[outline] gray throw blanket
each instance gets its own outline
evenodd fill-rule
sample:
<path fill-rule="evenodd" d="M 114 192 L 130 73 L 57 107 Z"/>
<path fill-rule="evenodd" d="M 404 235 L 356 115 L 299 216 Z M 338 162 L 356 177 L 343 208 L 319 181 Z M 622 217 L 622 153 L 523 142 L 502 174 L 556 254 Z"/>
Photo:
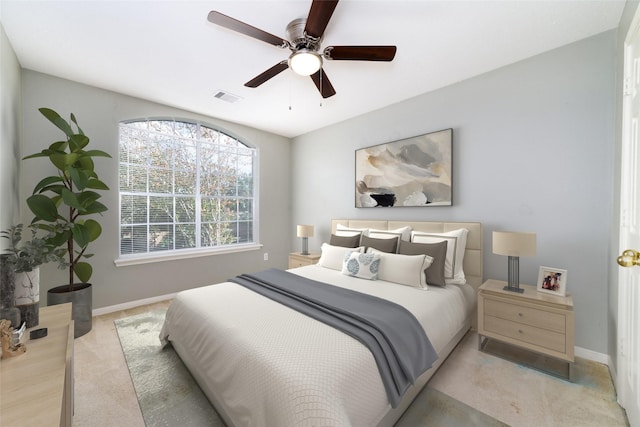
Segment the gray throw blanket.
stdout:
<path fill-rule="evenodd" d="M 370 349 L 378 367 L 391 406 L 395 408 L 406 391 L 415 380 L 430 367 L 437 358 L 437 354 L 416 318 L 402 306 L 380 298 L 309 279 L 282 270 L 271 269 L 253 274 L 244 274 L 229 280 L 335 328 L 357 339 Z"/>

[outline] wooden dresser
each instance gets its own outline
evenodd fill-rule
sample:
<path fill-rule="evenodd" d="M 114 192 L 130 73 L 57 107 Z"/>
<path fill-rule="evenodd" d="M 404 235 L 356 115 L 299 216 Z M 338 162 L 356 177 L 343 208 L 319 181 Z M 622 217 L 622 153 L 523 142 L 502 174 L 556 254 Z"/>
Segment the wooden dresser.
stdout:
<path fill-rule="evenodd" d="M 0 425 L 4 427 L 33 426 L 71 426 L 73 413 L 73 356 L 74 330 L 70 303 L 40 308 L 38 325 L 31 329 L 47 328 L 49 333 L 46 337 L 34 340 L 29 339 L 29 330 L 25 331 L 23 341 L 27 348 L 26 353 L 15 357 L 2 359 L 0 363 Z"/>
<path fill-rule="evenodd" d="M 493 280 L 488 280 L 479 288 L 478 301 L 478 332 L 481 350 L 485 339 L 493 339 L 568 362 L 570 377 L 571 365 L 574 361 L 574 320 L 573 301 L 571 296 L 557 296 L 538 292 L 535 286 L 527 285 L 520 285 L 524 290 L 524 294 L 503 290 L 507 283 L 503 281 Z"/>

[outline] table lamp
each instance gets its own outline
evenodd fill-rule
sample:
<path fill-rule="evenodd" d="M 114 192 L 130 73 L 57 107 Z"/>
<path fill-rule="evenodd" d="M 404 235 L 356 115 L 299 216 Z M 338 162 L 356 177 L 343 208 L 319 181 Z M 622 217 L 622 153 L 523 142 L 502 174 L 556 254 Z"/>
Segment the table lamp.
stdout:
<path fill-rule="evenodd" d="M 314 229 L 313 225 L 297 225 L 297 237 L 302 237 L 302 250 L 301 255 L 309 255 L 308 246 L 308 238 L 313 237 L 314 233 Z"/>
<path fill-rule="evenodd" d="M 493 231 L 493 253 L 495 254 L 508 256 L 508 285 L 504 287 L 504 290 L 523 293 L 524 289 L 519 287 L 519 256 L 535 256 L 536 252 L 536 233 L 520 232 Z"/>

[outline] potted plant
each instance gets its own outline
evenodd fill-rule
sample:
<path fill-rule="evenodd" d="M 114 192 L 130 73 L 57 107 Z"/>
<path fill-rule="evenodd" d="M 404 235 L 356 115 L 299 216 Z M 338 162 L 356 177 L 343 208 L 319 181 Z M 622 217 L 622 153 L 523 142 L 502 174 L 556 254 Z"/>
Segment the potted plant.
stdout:
<path fill-rule="evenodd" d="M 48 108 L 39 108 L 41 114 L 64 133 L 66 140 L 54 142 L 47 148 L 38 153 L 27 156 L 23 159 L 47 158 L 57 171 L 54 175 L 46 176 L 37 183 L 32 194 L 27 200 L 27 205 L 34 215 L 32 225 L 50 234 L 46 241 L 55 247 L 60 267 L 68 269 L 68 284 L 52 288 L 48 291 L 47 298 L 48 305 L 72 302 L 73 318 L 75 322 L 75 338 L 83 335 L 91 330 L 92 289 L 89 281 L 93 272 L 92 266 L 86 260 L 92 256 L 87 250 L 90 243 L 96 240 L 102 234 L 102 226 L 95 220 L 87 217 L 109 210 L 106 206 L 98 201 L 102 195 L 97 191 L 110 189 L 100 180 L 94 169 L 94 157 L 112 157 L 104 151 L 87 149 L 90 139 L 84 133 L 78 124 L 74 115 L 70 115 L 71 121 L 75 124 L 76 130 L 56 112 Z M 79 283 L 74 282 L 77 276 Z"/>
<path fill-rule="evenodd" d="M 20 310 L 21 320 L 25 322 L 28 328 L 38 325 L 39 321 L 39 266 L 46 263 L 57 259 L 53 246 L 48 242 L 46 237 L 37 237 L 35 227 L 27 226 L 31 231 L 31 240 L 23 241 L 23 235 L 24 227 L 22 223 L 0 232 L 1 236 L 9 240 L 9 246 L 4 255 L 4 259 L 8 266 L 14 273 L 13 283 L 2 283 L 9 288 L 3 289 L 4 294 L 11 294 L 11 299 L 15 307 Z"/>

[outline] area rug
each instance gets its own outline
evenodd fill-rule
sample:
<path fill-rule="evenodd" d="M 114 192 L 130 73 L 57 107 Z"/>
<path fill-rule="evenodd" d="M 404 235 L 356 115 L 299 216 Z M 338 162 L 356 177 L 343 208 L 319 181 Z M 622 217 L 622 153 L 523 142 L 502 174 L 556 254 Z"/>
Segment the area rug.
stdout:
<path fill-rule="evenodd" d="M 145 423 L 147 427 L 174 426 L 221 426 L 225 425 L 171 346 L 162 347 L 158 337 L 165 317 L 165 310 L 156 310 L 114 321 Z M 420 426 L 441 427 L 458 426 L 501 427 L 508 426 L 489 416 L 430 387 L 426 387 L 418 396 L 396 426 Z"/>

